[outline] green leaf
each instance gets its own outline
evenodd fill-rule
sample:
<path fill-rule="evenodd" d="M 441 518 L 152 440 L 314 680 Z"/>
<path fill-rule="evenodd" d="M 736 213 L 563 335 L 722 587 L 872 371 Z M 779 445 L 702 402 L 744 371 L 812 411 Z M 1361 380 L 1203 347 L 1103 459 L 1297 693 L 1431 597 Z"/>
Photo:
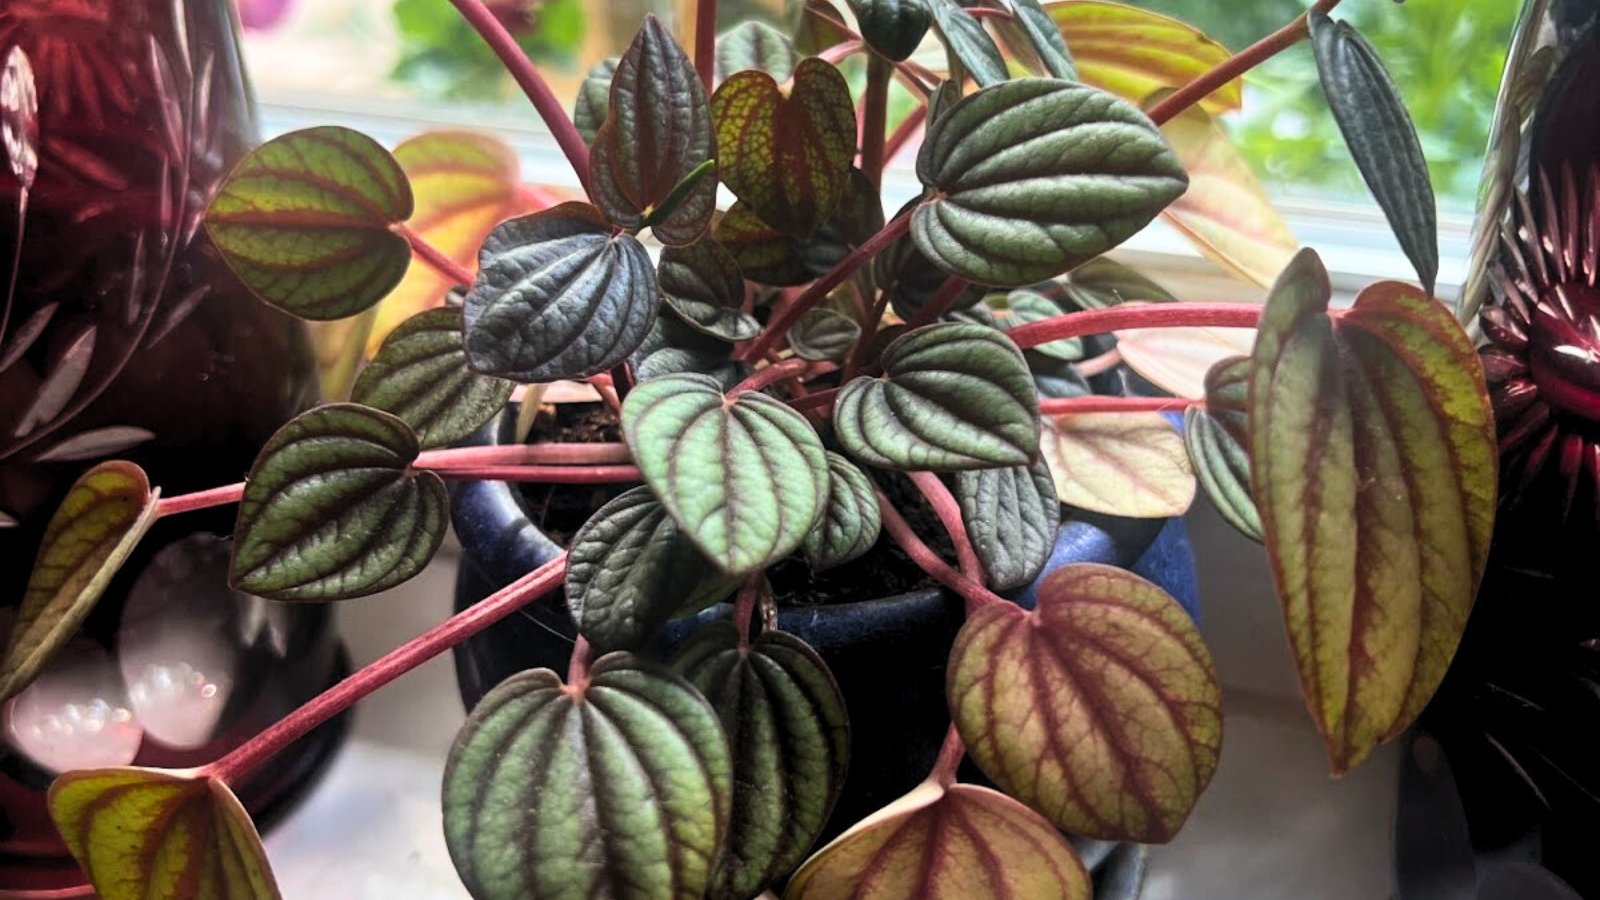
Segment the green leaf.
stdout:
<path fill-rule="evenodd" d="M 911 233 L 923 253 L 945 270 L 982 284 L 1020 286 L 1052 277 L 1105 253 L 1144 227 L 1187 188 L 1187 176 L 1160 132 L 1138 108 L 1096 89 L 1053 79 L 1021 79 L 985 88 L 962 100 L 931 126 L 918 158 L 918 176 L 935 193 L 914 211 Z"/>
<path fill-rule="evenodd" d="M 733 752 L 734 788 L 728 845 L 707 896 L 713 900 L 745 900 L 796 869 L 819 836 L 844 783 L 850 755 L 850 734 L 844 698 L 823 660 L 801 639 L 782 632 L 766 631 L 745 647 L 732 624 L 717 621 L 701 628 L 682 648 L 673 664 L 716 708 Z"/>
<path fill-rule="evenodd" d="M 393 415 L 356 404 L 338 403 L 311 409 L 282 426 L 262 448 L 248 476 L 235 527 L 229 582 L 235 589 L 271 599 L 320 601 L 346 599 L 376 593 L 408 580 L 426 566 L 442 540 L 448 524 L 448 500 L 443 482 L 434 472 L 409 470 L 421 448 L 409 426 Z"/>
<path fill-rule="evenodd" d="M 874 275 L 881 289 L 889 293 L 891 309 L 904 320 L 912 319 L 926 302 L 933 297 L 949 277 L 923 255 L 912 238 L 908 234 L 894 242 L 874 259 Z M 953 312 L 971 308 L 983 300 L 988 289 L 981 285 L 971 285 L 958 295 L 950 307 Z"/>
<path fill-rule="evenodd" d="M 714 240 L 703 240 L 686 247 L 669 247 L 662 252 L 657 277 L 662 299 L 681 320 L 697 330 L 725 341 L 736 342 L 752 339 L 760 332 L 761 323 L 741 310 L 744 301 L 745 285 L 742 272 L 736 260 Z"/>
<path fill-rule="evenodd" d="M 846 81 L 833 65 L 815 57 L 803 60 L 796 68 L 787 96 L 769 74 L 756 70 L 741 71 L 724 81 L 713 96 L 711 106 L 719 150 L 718 169 L 724 184 L 764 222 L 786 235 L 803 238 L 817 230 L 834 211 L 845 191 L 856 142 L 855 112 Z"/>
<path fill-rule="evenodd" d="M 68 642 L 101 596 L 107 584 L 156 519 L 157 497 L 140 467 L 126 461 L 108 461 L 92 467 L 75 481 L 48 523 L 0 664 L 0 703 L 19 693 Z"/>
<path fill-rule="evenodd" d="M 859 324 L 849 316 L 833 309 L 819 308 L 806 312 L 788 332 L 789 343 L 796 356 L 809 360 L 842 362 L 862 333 Z"/>
<path fill-rule="evenodd" d="M 1064 309 L 1054 301 L 1032 290 L 1019 289 L 1008 292 L 1005 299 L 1005 306 L 1008 313 L 1005 327 L 1013 327 L 1058 316 L 1068 311 Z M 1048 358 L 1065 362 L 1076 362 L 1084 358 L 1084 345 L 1081 338 L 1069 338 L 1048 342 L 1029 349 Z"/>
<path fill-rule="evenodd" d="M 636 238 L 615 233 L 593 207 L 579 203 L 565 203 L 551 209 L 506 221 L 495 228 L 483 245 L 478 276 L 464 303 L 465 350 L 473 369 L 517 381 L 542 382 L 585 377 L 608 370 L 626 358 L 644 341 L 660 307 L 649 255 Z"/>
<path fill-rule="evenodd" d="M 983 566 L 990 586 L 1000 591 L 1027 585 L 1036 578 L 1055 550 L 1061 511 L 1050 469 L 1043 458 L 1030 465 L 956 473 L 952 490 L 961 507 L 966 532 Z"/>
<path fill-rule="evenodd" d="M 1049 898 L 1053 900 L 1090 900 L 1092 888 L 1088 874 L 1072 845 L 1048 822 L 1026 806 L 992 789 L 962 783 L 945 787 L 930 779 L 845 832 L 808 860 L 790 881 L 784 900 L 837 900 L 841 898 L 916 898 L 920 900 L 973 900 L 977 898 Z"/>
<path fill-rule="evenodd" d="M 641 229 L 649 215 L 696 166 L 718 157 L 709 108 L 703 87 L 691 62 L 655 15 L 646 15 L 639 31 L 612 76 L 607 117 L 596 134 L 591 159 L 590 196 L 612 222 L 625 229 Z M 665 245 L 693 244 L 707 228 L 715 206 L 716 178 L 704 177 L 665 220 L 651 224 L 653 234 Z"/>
<path fill-rule="evenodd" d="M 1190 616 L 1157 586 L 1127 571 L 1099 564 L 1072 564 L 1050 572 L 1040 587 L 1036 609 L 1028 612 L 1006 601 L 985 605 L 969 616 L 951 651 L 947 691 L 955 722 L 974 762 L 1003 790 L 1044 814 L 1055 826 L 1084 837 L 1152 843 L 1167 842 L 1178 832 L 1215 772 L 1222 736 L 1221 693 L 1212 661 Z"/>
<path fill-rule="evenodd" d="M 422 448 L 443 447 L 463 439 L 501 411 L 516 385 L 512 382 L 470 371 L 463 343 L 461 310 L 442 307 L 417 314 L 398 326 L 384 341 L 375 357 L 362 372 L 352 388 L 352 401 L 394 414 L 412 428 Z"/>
<path fill-rule="evenodd" d="M 932 15 L 925 0 L 848 0 L 848 4 L 858 23 L 860 34 L 872 50 L 886 59 L 897 62 L 907 59 L 915 51 L 930 27 Z"/>
<path fill-rule="evenodd" d="M 658 318 L 649 335 L 629 361 L 635 381 L 646 381 L 675 374 L 694 373 L 712 377 L 725 390 L 729 390 L 752 373 L 753 369 L 746 363 L 731 359 L 732 348 L 729 344 L 691 328 L 672 316 L 663 316 Z"/>
<path fill-rule="evenodd" d="M 1081 80 L 1074 64 L 1071 52 L 1056 22 L 1037 0 L 1003 0 L 1011 13 L 1011 18 L 995 20 L 996 30 L 1001 39 L 1017 58 L 1033 73 L 1076 82 Z"/>
<path fill-rule="evenodd" d="M 226 178 L 204 216 L 207 231 L 229 265 L 247 287 L 265 301 L 305 319 L 326 320 L 345 318 L 373 306 L 401 281 L 411 260 L 408 241 L 390 229 L 410 217 L 414 203 L 408 181 L 393 157 L 372 139 L 350 129 L 328 126 L 292 132 L 269 141 L 249 153 Z"/>
<path fill-rule="evenodd" d="M 52 783 L 48 797 L 50 812 L 62 839 L 89 879 L 98 897 L 108 900 L 146 900 L 153 897 L 192 897 L 219 900 L 276 900 L 281 896 L 254 824 L 227 785 L 217 778 L 138 768 L 70 770 Z"/>
<path fill-rule="evenodd" d="M 1040 447 L 1054 474 L 1057 495 L 1063 503 L 1092 511 L 1127 517 L 1156 518 L 1182 515 L 1193 502 L 1197 484 L 1182 437 L 1161 412 L 1094 412 L 1055 416 L 1046 423 Z"/>
<path fill-rule="evenodd" d="M 745 21 L 718 36 L 716 43 L 715 78 L 719 84 L 740 71 L 749 70 L 763 71 L 780 80 L 788 80 L 800 59 L 787 35 L 764 23 L 753 21 Z"/>
<path fill-rule="evenodd" d="M 1250 466 L 1245 444 L 1247 440 L 1247 398 L 1251 364 L 1249 357 L 1233 357 L 1215 365 L 1206 377 L 1206 406 L 1192 407 L 1185 413 L 1185 444 L 1200 484 L 1224 520 L 1247 537 L 1258 542 L 1263 540 L 1260 517 L 1250 491 Z"/>
<path fill-rule="evenodd" d="M 802 547 L 812 571 L 822 571 L 856 559 L 872 549 L 880 536 L 881 518 L 874 484 L 868 476 L 846 458 L 832 451 L 826 452 L 829 475 L 829 489 L 824 516 L 806 536 Z"/>
<path fill-rule="evenodd" d="M 1301 252 L 1270 293 L 1252 359 L 1248 407 L 1251 484 L 1301 680 L 1336 774 L 1356 766 L 1381 742 L 1397 736 L 1415 719 L 1439 685 L 1457 646 L 1486 564 L 1496 499 L 1497 455 L 1494 425 L 1479 357 L 1448 309 L 1409 285 L 1384 281 L 1362 291 L 1351 310 L 1330 318 L 1328 276 L 1314 252 Z"/>
<path fill-rule="evenodd" d="M 910 331 L 893 341 L 880 357 L 885 372 L 881 378 L 859 377 L 843 387 L 833 412 L 837 436 L 846 452 L 867 465 L 904 471 L 955 471 L 1029 464 L 1038 454 L 1039 442 L 1038 400 L 1023 356 L 1003 333 L 983 326 L 966 324 L 935 324 Z"/>
<path fill-rule="evenodd" d="M 514 675 L 488 693 L 473 710 L 450 750 L 443 779 L 443 811 L 447 846 L 460 878 L 478 900 L 521 900 L 532 897 L 700 899 L 708 887 L 727 831 L 732 789 L 730 754 L 716 712 L 689 683 L 665 668 L 620 652 L 598 659 L 586 684 L 566 685 L 547 668 Z"/>
<path fill-rule="evenodd" d="M 1101 257 L 1083 264 L 1072 271 L 1067 278 L 1066 291 L 1070 299 L 1082 309 L 1100 309 L 1130 301 L 1145 302 L 1168 302 L 1177 300 L 1172 294 L 1159 284 L 1131 269 L 1106 257 Z"/>
<path fill-rule="evenodd" d="M 663 623 L 682 610 L 700 608 L 727 595 L 736 585 L 716 572 L 644 485 L 624 492 L 594 513 L 571 540 L 565 583 L 566 602 L 580 630 L 598 650 L 641 649 Z"/>
<path fill-rule="evenodd" d="M 760 220 L 746 203 L 737 202 L 719 220 L 714 230 L 716 240 L 732 254 L 741 267 L 746 278 L 766 285 L 783 286 L 803 284 L 821 276 L 884 226 L 883 214 L 876 190 L 858 169 L 851 169 L 842 198 L 831 219 L 808 239 L 802 240 L 784 235 Z"/>
<path fill-rule="evenodd" d="M 1002 54 L 979 20 L 970 14 L 955 0 L 926 0 L 933 17 L 934 28 L 949 54 L 953 81 L 959 69 L 964 69 L 981 88 L 1006 82 L 1010 76 Z"/>
<path fill-rule="evenodd" d="M 622 412 L 623 433 L 645 480 L 690 539 L 728 575 L 741 575 L 766 566 L 796 550 L 823 513 L 828 491 L 828 470 L 820 439 L 805 418 L 780 401 L 759 392 L 746 392 L 728 400 L 715 380 L 699 375 L 672 375 L 639 384 L 628 396 Z"/>
<path fill-rule="evenodd" d="M 591 67 L 580 84 L 574 107 L 573 122 L 586 143 L 593 144 L 606 117 L 609 106 L 611 83 L 620 62 L 619 58 L 611 57 L 602 60 Z"/>
<path fill-rule="evenodd" d="M 1325 96 L 1355 161 L 1428 294 L 1432 295 L 1439 267 L 1435 197 L 1416 129 L 1396 86 L 1371 44 L 1346 22 L 1334 22 L 1326 14 L 1313 10 L 1309 15 L 1312 43 Z"/>

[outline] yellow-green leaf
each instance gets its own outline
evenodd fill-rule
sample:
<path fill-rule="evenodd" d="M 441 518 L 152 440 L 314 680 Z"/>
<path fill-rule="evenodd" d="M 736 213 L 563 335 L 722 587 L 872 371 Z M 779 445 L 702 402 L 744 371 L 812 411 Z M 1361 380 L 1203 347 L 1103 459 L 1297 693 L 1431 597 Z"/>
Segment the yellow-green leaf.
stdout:
<path fill-rule="evenodd" d="M 172 772 L 133 768 L 70 771 L 56 779 L 49 792 L 50 812 L 66 844 L 103 900 L 150 900 L 154 898 L 206 898 L 210 900 L 276 900 L 280 894 L 255 827 L 246 811 L 224 783 L 213 777 L 190 777 Z"/>
<path fill-rule="evenodd" d="M 1334 317 L 1327 311 L 1332 287 L 1317 255 L 1303 250 L 1275 286 L 1267 303 L 1252 361 L 1248 406 L 1251 484 L 1301 680 L 1335 773 L 1347 771 L 1410 724 L 1435 692 L 1456 649 L 1486 564 L 1496 499 L 1497 449 L 1484 375 L 1475 348 L 1446 307 L 1409 285 L 1386 281 L 1363 290 L 1352 309 Z"/>
<path fill-rule="evenodd" d="M 1182 436 L 1160 412 L 1099 412 L 1062 415 L 1047 419 L 1040 442 L 1041 452 L 1049 462 L 1059 499 L 1070 506 L 1120 516 L 1155 518 L 1180 515 L 1187 511 L 1195 496 L 1196 482 Z"/>
<path fill-rule="evenodd" d="M 1082 81 L 1140 104 L 1159 90 L 1179 88 L 1229 58 L 1229 50 L 1197 29 L 1177 19 L 1125 4 L 1100 0 L 1061 0 L 1043 5 L 1060 30 L 1072 54 Z M 1214 114 L 1238 109 L 1242 106 L 1242 79 L 1233 80 L 1206 98 L 1201 106 Z"/>
<path fill-rule="evenodd" d="M 100 597 L 109 581 L 156 518 L 156 492 L 152 491 L 142 469 L 126 461 L 109 461 L 93 467 L 75 482 L 48 524 L 0 668 L 0 702 L 18 693 L 69 640 Z"/>

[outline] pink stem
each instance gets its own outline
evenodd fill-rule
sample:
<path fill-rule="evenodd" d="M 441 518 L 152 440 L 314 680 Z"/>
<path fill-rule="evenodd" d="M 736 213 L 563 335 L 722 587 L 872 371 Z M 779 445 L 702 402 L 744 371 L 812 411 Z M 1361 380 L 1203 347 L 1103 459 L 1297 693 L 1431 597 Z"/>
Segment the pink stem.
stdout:
<path fill-rule="evenodd" d="M 589 149 L 559 100 L 504 26 L 480 0 L 450 0 L 462 15 L 487 43 L 529 99 L 566 156 L 580 183 L 587 186 L 589 182 Z"/>
<path fill-rule="evenodd" d="M 708 96 L 712 92 L 714 77 L 716 28 L 718 13 L 718 0 L 697 0 L 696 5 L 695 34 L 695 65 Z"/>
<path fill-rule="evenodd" d="M 884 158 L 886 162 L 894 159 L 904 147 L 924 126 L 928 112 L 927 104 L 922 104 L 904 119 L 886 141 Z"/>
<path fill-rule="evenodd" d="M 524 483 L 562 484 L 604 484 L 635 483 L 643 480 L 639 468 L 630 465 L 561 466 L 453 466 L 430 470 L 447 480 L 502 481 Z"/>
<path fill-rule="evenodd" d="M 975 18 L 1009 19 L 1012 17 L 1010 13 L 1006 11 L 998 9 L 982 7 L 964 7 L 967 13 Z"/>
<path fill-rule="evenodd" d="M 758 391 L 786 378 L 821 374 L 835 367 L 831 364 L 811 361 L 797 357 L 793 357 L 763 367 L 736 385 L 727 395 L 731 397 L 747 392 Z"/>
<path fill-rule="evenodd" d="M 830 388 L 793 399 L 788 402 L 791 408 L 798 410 L 814 409 L 831 406 L 836 400 L 839 388 Z"/>
<path fill-rule="evenodd" d="M 965 527 L 959 503 L 937 475 L 931 472 L 913 472 L 908 475 L 930 505 L 948 533 L 956 553 L 960 572 L 967 578 L 980 583 L 984 580 L 982 565 L 971 543 Z"/>
<path fill-rule="evenodd" d="M 1193 406 L 1204 405 L 1204 399 L 1179 397 L 1127 397 L 1090 395 L 1065 398 L 1048 398 L 1040 400 L 1040 412 L 1044 415 L 1062 415 L 1076 413 L 1105 412 L 1127 412 L 1146 411 L 1165 412 L 1181 410 Z"/>
<path fill-rule="evenodd" d="M 816 56 L 823 61 L 836 65 L 854 54 L 862 51 L 865 46 L 862 40 L 848 40 L 820 52 Z"/>
<path fill-rule="evenodd" d="M 469 638 L 513 612 L 561 585 L 566 569 L 566 553 L 398 647 L 339 682 L 215 762 L 203 768 L 201 773 L 231 784 L 305 734 L 417 666 Z"/>
<path fill-rule="evenodd" d="M 738 634 L 741 649 L 749 648 L 750 632 L 754 612 L 765 578 L 764 572 L 757 571 L 746 578 L 736 598 L 733 614 L 733 623 Z"/>
<path fill-rule="evenodd" d="M 1108 372 L 1123 362 L 1121 352 L 1114 347 L 1109 351 L 1075 364 L 1075 368 L 1079 374 L 1087 378 Z"/>
<path fill-rule="evenodd" d="M 1257 328 L 1263 308 L 1260 304 L 1236 303 L 1180 303 L 1124 304 L 1108 308 L 1063 314 L 1012 328 L 1006 332 L 1019 348 L 1026 349 L 1056 340 L 1135 328 L 1206 327 Z"/>
<path fill-rule="evenodd" d="M 164 497 L 157 500 L 157 518 L 238 502 L 241 498 L 246 485 L 241 482 L 233 484 L 197 492 L 169 497 Z"/>
<path fill-rule="evenodd" d="M 952 724 L 949 729 L 929 778 L 945 789 L 956 783 L 958 767 L 965 756 L 966 748 L 956 727 Z"/>
<path fill-rule="evenodd" d="M 624 443 L 567 443 L 521 444 L 454 448 L 421 452 L 412 467 L 438 470 L 487 465 L 571 465 L 622 464 L 631 462 L 631 455 Z"/>
<path fill-rule="evenodd" d="M 577 636 L 570 659 L 566 681 L 566 691 L 573 696 L 582 696 L 590 682 L 589 670 L 594 658 L 594 648 L 580 632 Z"/>
<path fill-rule="evenodd" d="M 397 223 L 391 226 L 391 230 L 405 238 L 410 245 L 413 255 L 443 276 L 464 287 L 471 287 L 475 279 L 474 274 L 429 243 L 404 223 Z"/>
<path fill-rule="evenodd" d="M 970 281 L 955 275 L 950 275 L 930 298 L 916 312 L 907 323 L 908 330 L 917 328 L 933 323 L 947 312 L 955 299 L 971 285 Z"/>
<path fill-rule="evenodd" d="M 946 563 L 916 535 L 911 527 L 880 490 L 877 495 L 884 528 L 915 564 L 931 577 L 964 598 L 969 612 L 988 603 L 1006 602 L 984 586 L 970 579 Z"/>

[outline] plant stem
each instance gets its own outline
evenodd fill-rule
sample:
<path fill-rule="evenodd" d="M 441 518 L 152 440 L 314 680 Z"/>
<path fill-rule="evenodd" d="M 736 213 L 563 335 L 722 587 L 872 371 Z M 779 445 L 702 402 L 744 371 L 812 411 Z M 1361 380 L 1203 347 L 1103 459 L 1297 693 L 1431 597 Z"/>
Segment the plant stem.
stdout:
<path fill-rule="evenodd" d="M 883 172 L 887 157 L 885 151 L 888 88 L 893 66 L 874 51 L 868 55 L 867 81 L 865 86 L 860 157 L 860 167 L 875 190 L 881 189 Z"/>
<path fill-rule="evenodd" d="M 924 543 L 879 488 L 876 492 L 884 528 L 915 564 L 930 576 L 965 599 L 968 611 L 990 603 L 1005 601 L 984 586 L 970 579 L 940 559 L 936 553 Z"/>
<path fill-rule="evenodd" d="M 566 567 L 566 553 L 370 663 L 284 717 L 231 752 L 200 770 L 205 774 L 231 784 L 294 741 L 412 669 L 474 635 L 518 609 L 561 585 Z"/>
<path fill-rule="evenodd" d="M 516 43 L 515 39 L 480 0 L 449 0 L 490 47 L 531 102 L 567 158 L 580 183 L 587 186 L 589 182 L 589 150 L 581 135 L 542 76 Z"/>
<path fill-rule="evenodd" d="M 828 388 L 789 401 L 789 405 L 796 410 L 815 409 L 830 406 L 836 399 L 840 388 Z"/>
<path fill-rule="evenodd" d="M 716 27 L 718 15 L 718 0 L 697 0 L 696 5 L 695 34 L 695 53 L 694 60 L 696 69 L 708 95 L 712 92 L 714 78 Z"/>
<path fill-rule="evenodd" d="M 848 40 L 824 50 L 816 55 L 820 60 L 836 66 L 845 59 L 861 51 L 866 47 L 862 40 Z"/>
<path fill-rule="evenodd" d="M 515 444 L 455 448 L 426 451 L 419 454 L 412 467 L 440 470 L 454 468 L 489 465 L 582 465 L 631 463 L 632 458 L 626 446 L 618 442 L 604 443 L 571 443 Z"/>
<path fill-rule="evenodd" d="M 917 328 L 933 323 L 946 313 L 955 300 L 959 296 L 972 284 L 969 280 L 951 274 L 930 298 L 921 306 L 907 323 L 908 330 Z"/>
<path fill-rule="evenodd" d="M 595 388 L 603 400 L 612 410 L 620 415 L 622 404 L 622 399 L 613 379 L 609 374 L 590 376 L 586 382 Z"/>
<path fill-rule="evenodd" d="M 1040 412 L 1044 415 L 1060 415 L 1076 413 L 1105 412 L 1131 412 L 1146 411 L 1163 412 L 1176 411 L 1204 404 L 1204 399 L 1181 397 L 1133 397 L 1091 395 L 1065 398 L 1049 398 L 1040 400 Z"/>
<path fill-rule="evenodd" d="M 391 230 L 405 238 L 410 245 L 413 255 L 441 275 L 459 285 L 470 288 L 475 280 L 474 274 L 429 243 L 404 223 L 397 223 L 391 226 Z"/>
<path fill-rule="evenodd" d="M 884 153 L 885 163 L 893 160 L 910 140 L 923 126 L 926 122 L 929 107 L 924 103 L 918 107 L 904 119 L 887 140 Z"/>
<path fill-rule="evenodd" d="M 956 783 L 958 767 L 965 756 L 966 749 L 956 727 L 952 724 L 949 729 L 933 768 L 928 778 L 946 789 Z"/>
<path fill-rule="evenodd" d="M 829 292 L 909 230 L 912 210 L 907 210 L 854 250 L 773 317 L 765 327 L 760 335 L 747 346 L 740 357 L 746 360 L 762 358 L 802 315 L 823 301 Z"/>
<path fill-rule="evenodd" d="M 965 12 L 975 18 L 990 18 L 1004 20 L 1012 18 L 1011 14 L 1004 10 L 986 7 L 965 7 Z"/>
<path fill-rule="evenodd" d="M 862 323 L 861 332 L 852 348 L 840 377 L 840 386 L 849 383 L 866 364 L 870 355 L 890 299 L 888 290 L 879 290 L 877 298 L 867 312 Z"/>
<path fill-rule="evenodd" d="M 736 598 L 733 611 L 733 624 L 739 636 L 739 645 L 742 650 L 748 649 L 750 641 L 750 632 L 754 611 L 765 581 L 765 574 L 758 570 L 747 577 Z"/>
<path fill-rule="evenodd" d="M 594 648 L 580 632 L 576 638 L 570 659 L 566 681 L 566 691 L 573 696 L 581 697 L 587 689 L 589 682 L 589 671 L 593 658 Z"/>
<path fill-rule="evenodd" d="M 984 579 L 983 568 L 966 531 L 960 505 L 940 478 L 934 472 L 909 472 L 909 477 L 928 502 L 948 533 L 957 556 L 959 570 L 967 578 L 980 584 Z"/>
<path fill-rule="evenodd" d="M 242 496 L 246 485 L 242 482 L 187 494 L 158 498 L 157 503 L 157 518 L 238 502 Z"/>
<path fill-rule="evenodd" d="M 1150 119 L 1158 125 L 1164 124 L 1262 63 L 1307 37 L 1309 33 L 1308 12 L 1299 15 L 1288 24 L 1186 84 L 1147 111 Z M 1325 13 L 1336 7 L 1341 0 L 1317 0 L 1311 11 Z"/>
<path fill-rule="evenodd" d="M 1128 304 L 1060 315 L 1008 329 L 1006 334 L 1023 350 L 1056 340 L 1135 328 L 1206 327 L 1257 328 L 1263 308 L 1260 304 L 1238 303 L 1178 303 Z"/>
<path fill-rule="evenodd" d="M 1114 347 L 1112 349 L 1096 356 L 1075 364 L 1076 371 L 1086 378 L 1092 377 L 1110 371 L 1123 362 L 1120 351 Z"/>
<path fill-rule="evenodd" d="M 746 392 L 758 391 L 786 378 L 820 374 L 825 371 L 824 366 L 831 368 L 829 364 L 815 362 L 797 357 L 793 357 L 766 366 L 758 370 L 736 385 L 727 393 L 730 398 Z"/>
<path fill-rule="evenodd" d="M 620 413 L 620 405 L 626 398 L 627 394 L 635 384 L 627 361 L 623 360 L 610 370 L 611 384 L 617 398 L 618 409 Z"/>
<path fill-rule="evenodd" d="M 454 466 L 429 470 L 448 480 L 470 480 L 554 484 L 604 484 L 635 483 L 643 480 L 640 470 L 632 465 L 561 466 L 490 466 Z"/>

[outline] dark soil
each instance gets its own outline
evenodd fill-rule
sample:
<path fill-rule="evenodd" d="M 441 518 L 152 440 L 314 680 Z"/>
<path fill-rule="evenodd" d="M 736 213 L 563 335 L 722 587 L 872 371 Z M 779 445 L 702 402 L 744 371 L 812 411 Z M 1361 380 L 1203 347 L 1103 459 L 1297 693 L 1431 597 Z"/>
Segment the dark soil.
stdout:
<path fill-rule="evenodd" d="M 777 563 L 766 570 L 776 599 L 781 606 L 807 606 L 846 603 L 877 599 L 928 588 L 936 584 L 884 533 L 875 548 L 859 559 L 823 572 L 815 573 L 798 553 Z M 564 546 L 596 509 L 627 489 L 628 485 L 568 485 L 520 484 L 520 488 L 531 519 L 555 542 Z M 530 431 L 529 442 L 603 443 L 621 441 L 620 426 L 614 414 L 601 404 L 563 404 L 543 406 Z M 916 531 L 943 559 L 953 559 L 952 545 L 939 522 L 910 481 L 892 473 L 877 472 L 878 481 Z"/>

